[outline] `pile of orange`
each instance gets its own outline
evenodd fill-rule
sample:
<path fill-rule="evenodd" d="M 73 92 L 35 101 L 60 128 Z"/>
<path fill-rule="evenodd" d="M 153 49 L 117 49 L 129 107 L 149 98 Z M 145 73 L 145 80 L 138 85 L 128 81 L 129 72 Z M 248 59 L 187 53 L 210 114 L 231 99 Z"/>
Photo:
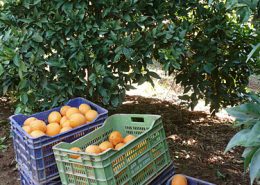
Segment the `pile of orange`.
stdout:
<path fill-rule="evenodd" d="M 121 133 L 118 131 L 113 131 L 109 136 L 107 141 L 104 141 L 98 145 L 90 145 L 86 147 L 85 152 L 92 155 L 95 154 L 99 154 L 108 150 L 109 149 L 114 149 L 118 150 L 124 146 L 126 144 L 134 140 L 136 136 L 130 135 L 125 136 L 127 137 L 123 137 Z M 73 147 L 69 150 L 81 152 L 82 150 L 79 148 L 77 147 Z M 77 155 L 70 155 L 71 158 L 77 159 L 81 156 Z"/>
<path fill-rule="evenodd" d="M 88 123 L 92 121 L 98 116 L 98 112 L 94 110 L 92 110 L 90 106 L 87 104 L 81 104 L 78 108 L 74 107 L 66 106 L 61 107 L 60 112 L 56 111 L 51 112 L 48 116 L 48 124 L 45 123 L 45 122 L 34 117 L 31 117 L 25 120 L 22 128 L 29 134 L 33 137 L 39 137 L 44 135 L 53 136 L 70 130 L 74 128 Z"/>

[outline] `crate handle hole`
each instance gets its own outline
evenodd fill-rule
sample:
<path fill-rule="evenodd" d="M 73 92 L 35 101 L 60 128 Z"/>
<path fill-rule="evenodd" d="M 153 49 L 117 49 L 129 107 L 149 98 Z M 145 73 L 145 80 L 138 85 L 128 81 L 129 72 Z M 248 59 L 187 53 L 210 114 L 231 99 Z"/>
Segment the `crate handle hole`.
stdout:
<path fill-rule="evenodd" d="M 144 118 L 142 117 L 131 117 L 131 121 L 134 122 L 144 122 Z"/>

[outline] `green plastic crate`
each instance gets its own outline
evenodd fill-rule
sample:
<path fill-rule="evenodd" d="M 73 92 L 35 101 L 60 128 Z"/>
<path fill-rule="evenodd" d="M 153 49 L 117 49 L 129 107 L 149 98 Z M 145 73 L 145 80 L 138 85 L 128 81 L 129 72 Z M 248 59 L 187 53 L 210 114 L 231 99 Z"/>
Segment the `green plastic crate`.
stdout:
<path fill-rule="evenodd" d="M 161 118 L 159 115 L 127 114 L 118 114 L 108 117 L 103 126 L 69 144 L 63 142 L 56 145 L 53 148 L 54 153 L 60 176 L 63 185 L 125 185 L 141 185 L 149 183 L 158 176 L 162 170 L 168 167 L 171 163 L 166 137 Z M 72 147 L 78 147 L 85 151 L 86 147 L 92 144 L 99 144 L 108 139 L 108 135 L 114 130 L 118 130 L 125 136 L 128 134 L 136 135 L 136 139 L 125 145 L 119 150 L 110 149 L 98 155 L 89 155 L 85 152 L 75 152 L 68 150 Z M 80 159 L 73 159 L 69 157 L 72 154 L 80 155 Z"/>

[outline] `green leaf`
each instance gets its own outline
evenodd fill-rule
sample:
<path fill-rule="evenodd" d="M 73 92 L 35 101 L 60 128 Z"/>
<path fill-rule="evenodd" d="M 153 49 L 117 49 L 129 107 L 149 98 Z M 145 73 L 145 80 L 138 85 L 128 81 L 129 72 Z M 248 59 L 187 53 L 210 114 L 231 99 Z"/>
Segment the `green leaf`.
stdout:
<path fill-rule="evenodd" d="M 225 153 L 232 149 L 233 147 L 238 146 L 244 146 L 246 144 L 248 136 L 251 130 L 252 129 L 244 129 L 235 134 L 229 142 L 224 152 Z"/>
<path fill-rule="evenodd" d="M 127 14 L 123 16 L 123 19 L 128 22 L 132 21 L 131 20 L 131 16 L 130 18 L 129 14 Z"/>
<path fill-rule="evenodd" d="M 4 73 L 4 69 L 2 64 L 0 64 L 0 76 Z"/>
<path fill-rule="evenodd" d="M 123 53 L 127 59 L 131 59 L 131 56 L 133 52 L 134 51 L 130 48 L 123 48 L 122 53 L 123 51 Z"/>
<path fill-rule="evenodd" d="M 248 168 L 253 156 L 257 150 L 259 148 L 246 148 L 242 156 L 244 157 L 244 171 L 247 171 L 247 167 Z"/>
<path fill-rule="evenodd" d="M 241 7 L 238 11 L 237 9 L 237 13 L 240 17 L 240 20 L 243 22 L 247 22 L 249 19 L 252 13 L 251 9 L 247 6 L 243 6 L 245 7 Z"/>
<path fill-rule="evenodd" d="M 24 93 L 23 95 L 22 93 L 21 100 L 23 103 L 23 104 L 27 104 L 28 100 L 28 95 Z"/>
<path fill-rule="evenodd" d="M 16 54 L 13 59 L 14 64 L 18 67 L 20 66 L 20 62 L 19 64 L 20 60 L 19 56 L 20 55 Z"/>
<path fill-rule="evenodd" d="M 17 114 L 21 113 L 22 109 L 22 107 L 18 105 L 15 110 L 15 114 Z"/>
<path fill-rule="evenodd" d="M 229 9 L 233 8 L 238 2 L 238 0 L 226 0 L 226 8 Z"/>
<path fill-rule="evenodd" d="M 251 161 L 250 166 L 250 179 L 251 185 L 253 185 L 255 179 L 260 178 L 259 176 L 260 172 L 260 147 L 254 154 Z"/>
<path fill-rule="evenodd" d="M 118 97 L 114 97 L 113 99 L 112 97 L 111 103 L 113 107 L 117 107 L 119 104 L 119 98 Z"/>
<path fill-rule="evenodd" d="M 251 103 L 246 103 L 239 106 L 234 107 L 226 109 L 226 110 L 228 113 L 230 115 L 236 118 L 237 121 L 240 122 L 246 121 L 254 119 L 258 120 L 260 116 L 260 106 L 259 104 Z"/>
<path fill-rule="evenodd" d="M 162 78 L 156 73 L 152 71 L 149 71 L 149 75 L 153 77 L 153 78 L 160 79 Z"/>
<path fill-rule="evenodd" d="M 43 42 L 43 38 L 40 34 L 36 33 L 32 36 L 32 38 L 34 41 L 39 43 Z"/>
<path fill-rule="evenodd" d="M 247 63 L 249 59 L 250 60 L 254 54 L 259 48 L 260 50 L 260 43 L 256 44 L 258 45 L 253 46 L 253 48 L 249 54 L 246 61 Z"/>
<path fill-rule="evenodd" d="M 248 146 L 252 147 L 250 146 L 256 146 L 260 145 L 260 121 L 259 121 L 255 123 L 250 132 L 248 136 L 247 141 L 245 145 L 245 146 L 249 147 Z"/>
<path fill-rule="evenodd" d="M 213 64 L 209 63 L 208 63 L 203 66 L 205 67 L 203 67 L 205 71 L 209 74 L 211 74 L 211 73 L 215 68 L 215 66 Z"/>

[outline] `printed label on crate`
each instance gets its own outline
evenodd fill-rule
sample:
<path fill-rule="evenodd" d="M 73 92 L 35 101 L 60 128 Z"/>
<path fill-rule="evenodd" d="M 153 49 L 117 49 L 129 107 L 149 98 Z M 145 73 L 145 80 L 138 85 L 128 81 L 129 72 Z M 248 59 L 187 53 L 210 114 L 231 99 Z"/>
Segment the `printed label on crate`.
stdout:
<path fill-rule="evenodd" d="M 132 174 L 133 174 L 138 171 L 143 167 L 147 165 L 151 160 L 149 153 L 148 153 L 144 155 L 139 159 L 130 165 L 130 169 Z"/>

